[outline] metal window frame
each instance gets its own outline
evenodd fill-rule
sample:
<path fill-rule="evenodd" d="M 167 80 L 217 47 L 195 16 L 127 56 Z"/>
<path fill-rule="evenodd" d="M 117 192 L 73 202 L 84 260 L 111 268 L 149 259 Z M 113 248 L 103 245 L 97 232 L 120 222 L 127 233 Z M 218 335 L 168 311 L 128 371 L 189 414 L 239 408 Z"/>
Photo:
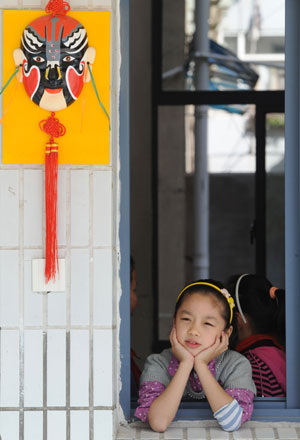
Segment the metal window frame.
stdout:
<path fill-rule="evenodd" d="M 256 398 L 252 420 L 277 420 L 300 421 L 300 401 L 299 386 L 300 378 L 297 372 L 297 368 L 300 364 L 300 353 L 293 350 L 294 335 L 300 332 L 300 322 L 296 315 L 300 310 L 300 295 L 296 296 L 297 288 L 300 284 L 300 266 L 299 257 L 300 253 L 299 172 L 299 115 L 299 63 L 300 59 L 299 48 L 299 34 L 300 6 L 297 0 L 286 1 L 286 94 L 282 91 L 197 91 L 193 92 L 177 91 L 163 91 L 161 82 L 162 72 L 162 0 L 152 0 L 152 62 L 153 68 L 152 81 L 153 93 L 152 98 L 153 158 L 153 213 L 154 233 L 157 237 L 157 171 L 158 143 L 157 139 L 158 123 L 158 106 L 167 106 L 192 104 L 197 105 L 228 104 L 252 104 L 256 106 L 256 134 L 257 156 L 256 191 L 256 215 L 262 215 L 256 233 L 257 239 L 264 243 L 261 238 L 265 236 L 266 221 L 264 212 L 265 202 L 265 153 L 266 113 L 283 112 L 286 106 L 286 151 L 285 160 L 287 173 L 285 186 L 286 244 L 286 291 L 287 305 L 286 309 L 287 323 L 286 331 L 287 337 L 286 351 L 287 357 L 287 399 L 276 399 Z M 183 419 L 205 419 L 213 417 L 207 404 L 203 403 L 180 404 L 177 417 Z M 157 258 L 154 258 L 153 273 L 155 299 L 154 297 L 155 336 L 158 342 L 158 288 L 158 275 Z M 265 270 L 265 259 L 266 251 L 265 246 L 256 250 L 256 270 L 262 274 Z M 157 255 L 157 241 L 154 245 L 154 255 Z"/>
<path fill-rule="evenodd" d="M 255 264 L 257 273 L 264 274 L 266 265 L 266 251 L 265 238 L 266 220 L 264 210 L 266 197 L 265 176 L 265 126 L 266 114 L 272 112 L 284 112 L 284 91 L 163 91 L 162 86 L 162 22 L 163 0 L 152 0 L 152 118 L 152 198 L 153 220 L 153 268 L 154 300 L 153 310 L 154 318 L 154 337 L 153 350 L 158 351 L 165 348 L 166 341 L 159 341 L 158 328 L 158 267 L 157 263 L 158 259 L 158 196 L 157 191 L 158 173 L 158 110 L 160 106 L 183 106 L 188 104 L 197 105 L 251 104 L 256 106 L 255 126 L 256 130 L 256 146 L 257 150 L 256 161 L 255 190 L 256 202 L 255 206 L 256 228 L 255 232 L 256 236 Z"/>
<path fill-rule="evenodd" d="M 130 368 L 130 197 L 130 167 L 129 148 L 130 140 L 129 87 L 129 0 L 120 0 L 120 40 L 122 59 L 120 69 L 120 103 L 119 107 L 120 123 L 119 131 L 120 147 L 120 170 L 119 174 L 120 182 L 120 221 L 119 228 L 120 250 L 120 269 L 119 273 L 121 285 L 122 294 L 120 299 L 119 308 L 121 318 L 119 336 L 120 347 L 121 381 L 121 388 L 119 396 L 119 401 L 126 419 L 130 418 Z"/>
<path fill-rule="evenodd" d="M 152 123 L 153 133 L 157 132 L 157 111 L 159 105 L 182 105 L 186 103 L 209 104 L 243 104 L 248 103 L 255 104 L 257 108 L 256 129 L 263 131 L 265 127 L 259 114 L 265 115 L 268 111 L 265 104 L 272 102 L 271 111 L 276 103 L 281 107 L 285 102 L 285 147 L 285 245 L 286 299 L 286 318 L 287 396 L 285 400 L 260 398 L 255 401 L 253 420 L 270 421 L 300 421 L 300 377 L 298 373 L 300 362 L 300 351 L 295 348 L 295 335 L 300 334 L 300 296 L 298 292 L 300 281 L 300 163 L 299 147 L 300 143 L 299 123 L 300 115 L 300 27 L 300 3 L 296 0 L 286 0 L 286 92 L 280 92 L 221 92 L 194 92 L 190 96 L 189 92 L 162 92 L 160 83 L 161 73 L 161 47 L 157 44 L 161 39 L 161 0 L 152 0 L 153 43 L 152 48 L 153 74 L 152 78 L 153 86 L 158 91 L 152 95 Z M 121 47 L 122 53 L 120 107 L 120 152 L 121 168 L 120 172 L 121 188 L 121 219 L 129 219 L 129 158 L 129 127 L 128 114 L 129 102 L 128 69 L 129 49 L 128 41 L 129 31 L 129 0 L 120 0 L 121 16 Z M 126 418 L 130 419 L 130 380 L 128 376 L 130 361 L 130 343 L 129 284 L 129 258 L 130 252 L 128 224 L 126 220 L 124 225 L 120 225 L 120 236 L 121 258 L 120 276 L 123 295 L 120 306 L 120 311 L 122 319 L 120 333 L 122 390 L 120 394 L 120 402 Z M 177 418 L 186 419 L 207 419 L 212 417 L 207 404 L 201 402 L 196 404 L 181 403 Z M 157 170 L 153 165 L 153 202 L 154 220 L 157 216 L 157 205 L 156 188 Z M 154 244 L 153 276 L 157 283 L 157 269 L 156 260 L 157 244 Z M 157 139 L 153 138 L 153 163 L 157 164 Z M 154 313 L 158 312 L 154 307 Z"/>

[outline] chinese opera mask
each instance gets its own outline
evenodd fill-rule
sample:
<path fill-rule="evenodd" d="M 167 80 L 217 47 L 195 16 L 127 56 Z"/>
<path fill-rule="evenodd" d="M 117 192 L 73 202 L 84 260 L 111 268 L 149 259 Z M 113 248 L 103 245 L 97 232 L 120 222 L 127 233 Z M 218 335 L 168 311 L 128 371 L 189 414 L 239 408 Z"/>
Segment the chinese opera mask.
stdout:
<path fill-rule="evenodd" d="M 88 46 L 88 39 L 86 30 L 76 19 L 62 14 L 42 16 L 34 20 L 24 29 L 21 40 L 21 48 L 14 50 L 14 59 L 16 66 L 22 66 L 19 79 L 23 82 L 26 91 L 31 100 L 44 109 L 54 112 L 65 108 L 74 102 L 81 93 L 84 83 L 90 80 L 87 63 L 93 64 L 96 52 L 94 48 Z"/>

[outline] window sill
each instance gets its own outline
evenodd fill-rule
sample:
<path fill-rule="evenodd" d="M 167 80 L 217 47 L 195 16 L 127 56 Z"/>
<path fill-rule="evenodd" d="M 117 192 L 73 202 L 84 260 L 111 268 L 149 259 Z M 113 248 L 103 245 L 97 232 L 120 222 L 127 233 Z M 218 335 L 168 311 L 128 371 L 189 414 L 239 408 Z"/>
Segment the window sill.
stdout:
<path fill-rule="evenodd" d="M 117 440 L 134 440 L 138 438 L 146 440 L 156 439 L 165 440 L 163 439 L 174 440 L 186 440 L 195 439 L 199 440 L 230 439 L 257 439 L 261 440 L 266 439 L 295 440 L 300 439 L 300 423 L 280 422 L 260 422 L 254 421 L 246 422 L 241 429 L 234 434 L 221 430 L 215 420 L 206 420 L 202 421 L 181 421 L 173 422 L 165 433 L 161 434 L 154 432 L 143 422 L 135 422 L 131 423 L 126 426 L 120 426 L 117 435 Z"/>
<path fill-rule="evenodd" d="M 265 398 L 260 397 L 254 399 L 254 409 L 252 417 L 252 421 L 281 422 L 300 422 L 300 410 L 286 409 L 286 399 L 284 398 L 265 397 Z M 204 421 L 210 420 L 214 421 L 212 412 L 207 401 L 201 401 L 197 402 L 193 401 L 185 401 L 181 403 L 175 420 L 206 420 Z M 135 409 L 138 405 L 136 400 L 131 400 L 131 414 L 132 420 L 137 420 L 134 416 Z"/>

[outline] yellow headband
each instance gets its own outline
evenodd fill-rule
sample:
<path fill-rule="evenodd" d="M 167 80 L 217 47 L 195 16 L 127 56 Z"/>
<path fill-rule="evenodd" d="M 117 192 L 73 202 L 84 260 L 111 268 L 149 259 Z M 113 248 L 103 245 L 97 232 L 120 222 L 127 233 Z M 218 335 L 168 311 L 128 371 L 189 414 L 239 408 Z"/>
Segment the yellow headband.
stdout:
<path fill-rule="evenodd" d="M 231 296 L 228 291 L 224 288 L 222 289 L 215 285 L 207 282 L 195 282 L 188 285 L 183 289 L 182 289 L 177 298 L 176 303 L 178 302 L 182 294 L 190 287 L 198 285 L 206 285 L 211 287 L 220 292 L 226 299 L 230 308 L 230 318 L 229 322 L 231 325 L 233 314 L 233 309 L 235 306 L 233 298 Z"/>

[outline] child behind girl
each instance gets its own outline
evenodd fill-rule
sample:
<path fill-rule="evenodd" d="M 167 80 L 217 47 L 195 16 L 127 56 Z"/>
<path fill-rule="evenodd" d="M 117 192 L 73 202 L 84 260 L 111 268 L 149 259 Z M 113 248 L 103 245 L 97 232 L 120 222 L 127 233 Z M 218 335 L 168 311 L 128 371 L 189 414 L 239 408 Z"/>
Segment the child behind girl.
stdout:
<path fill-rule="evenodd" d="M 251 366 L 247 359 L 238 353 L 228 349 L 229 339 L 233 329 L 234 316 L 233 311 L 234 304 L 233 299 L 220 283 L 212 280 L 201 280 L 188 285 L 180 292 L 177 298 L 174 315 L 173 328 L 170 335 L 171 348 L 165 350 L 160 354 L 152 354 L 147 358 L 141 378 L 139 394 L 139 405 L 134 415 L 144 421 L 148 421 L 152 429 L 159 432 L 165 431 L 176 415 L 181 399 L 188 397 L 199 400 L 207 399 L 215 417 L 223 429 L 227 431 L 233 431 L 239 428 L 242 423 L 250 419 L 253 409 L 253 400 L 256 390 L 252 378 Z"/>
<path fill-rule="evenodd" d="M 285 354 L 283 349 L 285 344 L 285 290 L 274 287 L 271 282 L 262 276 L 250 274 L 243 274 L 231 277 L 228 284 L 231 292 L 235 292 L 235 300 L 237 308 L 237 313 L 238 343 L 235 349 L 247 357 L 251 364 L 253 373 L 253 377 L 257 390 L 257 396 L 270 397 L 278 397 L 286 395 L 286 367 Z"/>

